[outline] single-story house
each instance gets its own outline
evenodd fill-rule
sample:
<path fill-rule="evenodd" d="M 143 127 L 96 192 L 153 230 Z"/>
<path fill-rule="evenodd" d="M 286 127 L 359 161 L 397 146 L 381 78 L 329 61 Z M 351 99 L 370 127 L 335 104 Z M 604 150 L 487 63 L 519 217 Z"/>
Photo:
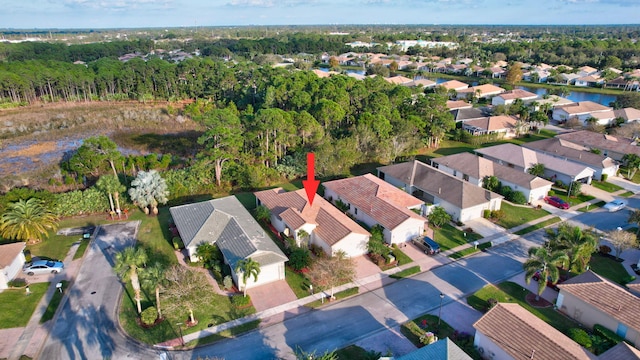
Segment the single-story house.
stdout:
<path fill-rule="evenodd" d="M 255 192 L 258 207 L 262 205 L 269 209 L 271 213 L 270 217 L 272 226 L 278 231 L 293 238 L 298 245 L 315 245 L 321 247 L 326 254 L 331 255 L 342 249 L 350 258 L 366 254 L 370 233 L 363 228 L 329 202 L 318 195 L 314 197 L 313 205 L 310 205 L 304 189 L 288 192 L 280 188 Z"/>
<path fill-rule="evenodd" d="M 520 191 L 530 203 L 534 201 L 541 200 L 545 197 L 553 184 L 549 181 L 530 174 L 469 153 L 466 152 L 447 156 L 435 158 L 431 160 L 433 166 L 442 171 L 467 181 L 477 186 L 482 187 L 484 178 L 494 176 L 501 182 L 503 186 L 509 186 L 515 191 Z"/>
<path fill-rule="evenodd" d="M 498 303 L 478 320 L 473 326 L 475 330 L 474 345 L 482 356 L 487 359 L 502 360 L 522 360 L 526 359 L 543 360 L 590 360 L 597 359 L 597 357 L 565 335 L 528 311 L 517 303 Z"/>
<path fill-rule="evenodd" d="M 588 75 L 586 76 L 580 77 L 574 80 L 574 86 L 578 86 L 582 87 L 593 86 L 599 85 L 604 83 L 604 79 L 594 75 Z"/>
<path fill-rule="evenodd" d="M 403 243 L 423 234 L 425 227 L 425 218 L 417 214 L 413 209 L 421 213 L 424 202 L 418 198 L 414 197 L 371 174 L 322 183 L 325 189 L 324 197 L 331 202 L 340 201 L 349 207 L 348 212 L 356 219 L 371 227 L 380 224 L 384 229 L 383 233 L 386 242 L 390 244 Z"/>
<path fill-rule="evenodd" d="M 384 79 L 384 80 L 392 84 L 398 85 L 403 84 L 407 84 L 412 82 L 413 80 L 409 78 L 399 75 L 391 77 L 385 78 Z"/>
<path fill-rule="evenodd" d="M 482 217 L 484 210 L 500 210 L 502 196 L 460 179 L 430 166 L 420 161 L 414 161 L 385 166 L 378 168 L 378 177 L 394 186 L 402 188 L 408 193 L 430 204 L 440 206 L 451 215 L 454 221 L 464 222 Z"/>
<path fill-rule="evenodd" d="M 605 352 L 601 354 L 598 358 L 598 360 L 640 360 L 640 350 L 633 347 L 623 341 L 619 343 Z"/>
<path fill-rule="evenodd" d="M 473 105 L 463 100 L 447 100 L 446 104 L 447 108 L 451 111 L 453 111 L 461 109 L 468 109 L 473 108 Z"/>
<path fill-rule="evenodd" d="M 225 263 L 230 266 L 233 280 L 240 289 L 249 288 L 285 279 L 285 263 L 287 258 L 235 196 L 227 197 L 201 202 L 171 207 L 170 212 L 182 240 L 192 261 L 197 261 L 196 250 L 199 245 L 204 243 L 215 244 L 219 248 L 223 255 Z M 235 271 L 238 261 L 249 258 L 257 262 L 260 266 L 260 273 L 256 282 L 252 276 L 248 279 L 247 284 L 242 283 L 242 273 Z"/>
<path fill-rule="evenodd" d="M 581 77 L 582 76 L 577 74 L 571 73 L 561 73 L 557 79 L 556 78 L 557 83 L 570 85 L 574 83 L 576 79 Z"/>
<path fill-rule="evenodd" d="M 467 354 L 451 340 L 449 338 L 445 338 L 406 354 L 399 357 L 394 357 L 395 360 L 423 360 L 427 359 L 436 360 L 472 360 L 472 358 Z"/>
<path fill-rule="evenodd" d="M 519 99 L 525 102 L 530 102 L 537 99 L 539 95 L 520 89 L 516 89 L 504 92 L 500 94 L 493 97 L 492 100 L 492 106 L 503 105 L 511 105 L 515 100 Z"/>
<path fill-rule="evenodd" d="M 502 93 L 506 91 L 506 90 L 497 86 L 490 84 L 484 84 L 480 85 L 471 87 L 457 91 L 457 99 L 464 99 L 473 96 L 477 98 L 488 98 Z"/>
<path fill-rule="evenodd" d="M 415 79 L 411 81 L 406 83 L 401 83 L 401 85 L 409 87 L 415 87 L 432 88 L 436 86 L 436 82 L 428 79 Z"/>
<path fill-rule="evenodd" d="M 460 91 L 468 88 L 469 86 L 468 84 L 461 82 L 457 80 L 451 80 L 439 84 L 437 85 L 443 87 L 447 90 L 451 90 Z"/>
<path fill-rule="evenodd" d="M 461 122 L 469 120 L 478 119 L 489 116 L 491 114 L 487 108 L 481 108 L 469 107 L 467 108 L 459 108 L 454 110 L 450 110 L 450 112 L 453 116 L 456 122 Z M 462 101 L 461 99 L 456 102 Z"/>
<path fill-rule="evenodd" d="M 491 134 L 502 134 L 507 138 L 518 136 L 521 133 L 527 132 L 529 125 L 523 122 L 519 128 L 518 125 L 518 120 L 512 116 L 502 115 L 497 116 L 492 116 L 475 119 L 467 120 L 462 123 L 462 128 L 475 136 Z"/>
<path fill-rule="evenodd" d="M 588 66 L 583 66 L 577 69 L 578 70 L 577 74 L 581 76 L 584 76 L 595 75 L 598 73 L 598 69 Z"/>
<path fill-rule="evenodd" d="M 564 105 L 555 106 L 552 113 L 553 120 L 564 122 L 568 120 L 576 118 L 584 125 L 589 118 L 594 118 L 598 119 L 598 123 L 607 124 L 616 117 L 613 114 L 612 108 L 590 101 L 585 101 L 581 102 Z"/>
<path fill-rule="evenodd" d="M 640 121 L 640 110 L 634 108 L 628 107 L 627 108 L 619 109 L 613 111 L 614 113 L 615 118 L 622 118 L 627 123 L 629 122 Z"/>
<path fill-rule="evenodd" d="M 559 138 L 550 138 L 533 142 L 523 144 L 522 146 L 529 149 L 558 158 L 570 161 L 582 165 L 587 166 L 595 170 L 594 177 L 596 179 L 601 180 L 603 174 L 609 177 L 617 175 L 619 164 L 614 160 L 607 156 L 593 153 L 585 149 L 581 146 Z"/>
<path fill-rule="evenodd" d="M 585 183 L 590 184 L 596 170 L 589 167 L 541 153 L 535 151 L 530 149 L 513 144 L 508 143 L 475 150 L 475 152 L 481 156 L 498 163 L 525 172 L 533 166 L 539 163 L 544 164 L 545 168 L 544 177 L 553 181 L 559 180 L 568 185 L 571 181 L 579 181 Z"/>
<path fill-rule="evenodd" d="M 608 280 L 589 270 L 586 272 L 558 285 L 559 292 L 556 304 L 560 311 L 580 323 L 589 328 L 599 324 L 612 331 L 621 337 L 635 344 L 636 347 L 640 346 L 640 298 L 630 292 L 619 285 Z"/>
<path fill-rule="evenodd" d="M 586 130 L 563 133 L 556 136 L 557 138 L 568 141 L 572 143 L 577 144 L 589 149 L 597 149 L 601 151 L 604 156 L 608 156 L 615 160 L 620 161 L 625 154 L 631 153 L 640 156 L 640 146 L 638 146 L 635 140 L 621 137 L 598 133 Z"/>
<path fill-rule="evenodd" d="M 17 242 L 8 244 L 0 245 L 0 290 L 8 288 L 8 283 L 16 277 L 16 275 L 20 273 L 26 260 L 23 252 L 26 246 L 26 242 Z"/>

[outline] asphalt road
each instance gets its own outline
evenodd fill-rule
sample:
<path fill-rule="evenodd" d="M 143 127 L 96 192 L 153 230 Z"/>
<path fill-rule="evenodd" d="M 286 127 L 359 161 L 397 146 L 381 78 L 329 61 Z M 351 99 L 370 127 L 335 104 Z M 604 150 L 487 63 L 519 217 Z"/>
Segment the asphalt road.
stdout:
<path fill-rule="evenodd" d="M 602 231 L 608 231 L 617 229 L 619 227 L 634 226 L 629 224 L 627 221 L 631 212 L 636 209 L 640 209 L 640 199 L 637 195 L 626 199 L 628 202 L 628 206 L 624 209 L 611 213 L 604 209 L 600 208 L 577 216 L 571 219 L 571 222 L 581 224 L 586 227 L 593 227 Z"/>
<path fill-rule="evenodd" d="M 142 353 L 158 358 L 157 352 L 142 348 L 122 335 L 117 329 L 116 309 L 122 289 L 121 284 L 112 270 L 112 264 L 115 253 L 135 243 L 138 221 L 106 225 L 102 227 L 85 255 L 84 261 L 75 282 L 69 290 L 69 300 L 64 303 L 59 315 L 39 355 L 39 359 L 137 359 L 146 358 Z"/>

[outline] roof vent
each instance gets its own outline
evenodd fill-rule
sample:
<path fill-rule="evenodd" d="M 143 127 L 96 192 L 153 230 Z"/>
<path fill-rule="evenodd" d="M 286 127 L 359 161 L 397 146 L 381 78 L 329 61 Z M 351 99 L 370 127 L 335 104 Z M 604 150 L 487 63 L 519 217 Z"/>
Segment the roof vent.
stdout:
<path fill-rule="evenodd" d="M 441 194 L 441 188 L 438 189 L 438 194 Z"/>

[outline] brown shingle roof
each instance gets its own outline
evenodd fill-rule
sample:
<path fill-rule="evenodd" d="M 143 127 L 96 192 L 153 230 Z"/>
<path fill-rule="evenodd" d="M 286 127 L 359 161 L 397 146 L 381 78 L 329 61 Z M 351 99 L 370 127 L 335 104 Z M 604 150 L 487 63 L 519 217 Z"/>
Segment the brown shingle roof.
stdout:
<path fill-rule="evenodd" d="M 271 213 L 280 217 L 290 226 L 296 230 L 306 223 L 312 224 L 316 224 L 315 232 L 325 241 L 330 245 L 333 245 L 347 236 L 352 233 L 365 234 L 370 234 L 368 232 L 339 210 L 320 196 L 316 196 L 312 206 L 309 205 L 306 194 L 304 189 L 290 192 L 287 192 L 280 188 L 265 190 L 254 193 L 261 203 L 269 209 Z"/>
<path fill-rule="evenodd" d="M 590 271 L 587 271 L 558 286 L 561 292 L 565 292 L 571 294 L 584 302 L 624 324 L 636 331 L 640 331 L 640 298 L 632 294 L 623 288 L 605 279 Z"/>
<path fill-rule="evenodd" d="M 608 157 L 590 152 L 583 149 L 578 149 L 575 145 L 568 141 L 557 138 L 550 138 L 523 144 L 522 146 L 531 149 L 554 156 L 562 157 L 573 161 L 598 167 L 599 168 L 605 168 L 615 166 L 615 161 Z"/>
<path fill-rule="evenodd" d="M 635 145 L 635 143 L 630 139 L 597 133 L 586 130 L 581 130 L 574 132 L 559 134 L 555 137 L 562 139 L 591 148 L 594 148 L 602 150 L 610 150 L 621 154 L 632 153 L 640 155 L 640 147 Z"/>
<path fill-rule="evenodd" d="M 531 174 L 508 167 L 470 153 L 466 152 L 432 159 L 433 163 L 441 164 L 448 167 L 478 179 L 482 179 L 487 176 L 496 176 L 498 179 L 512 183 L 527 189 L 534 189 L 550 185 L 551 182 Z"/>
<path fill-rule="evenodd" d="M 415 159 L 413 162 L 409 162 L 381 167 L 378 170 L 407 184 L 414 186 L 459 208 L 463 209 L 478 205 L 484 204 L 492 199 L 501 197 L 500 195 L 486 190 L 445 173 Z"/>
<path fill-rule="evenodd" d="M 572 340 L 519 305 L 514 303 L 499 303 L 489 311 L 474 324 L 474 328 L 496 344 L 514 359 L 556 360 L 585 359 L 585 360 L 597 358 Z"/>
<path fill-rule="evenodd" d="M 18 243 L 13 243 L 2 245 L 0 245 L 0 270 L 10 265 L 14 260 L 26 247 L 26 243 L 22 242 L 16 242 Z"/>
<path fill-rule="evenodd" d="M 371 174 L 322 183 L 326 188 L 332 190 L 343 199 L 368 215 L 377 222 L 387 229 L 392 230 L 410 218 L 425 220 L 423 218 L 412 211 L 408 208 L 421 205 L 423 201 L 414 197 Z"/>

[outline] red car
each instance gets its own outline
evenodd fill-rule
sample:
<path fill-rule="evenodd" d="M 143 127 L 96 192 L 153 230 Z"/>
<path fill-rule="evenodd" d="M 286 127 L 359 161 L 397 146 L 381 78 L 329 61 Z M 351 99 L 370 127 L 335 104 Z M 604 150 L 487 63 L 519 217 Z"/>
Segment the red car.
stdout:
<path fill-rule="evenodd" d="M 559 284 L 567 280 L 567 276 L 561 273 L 557 282 L 555 283 L 554 283 L 549 276 L 547 279 L 547 286 L 552 288 L 553 290 L 558 291 L 559 291 L 559 289 L 556 284 Z M 541 275 L 539 271 L 538 271 L 532 276 L 533 280 L 538 281 L 540 280 Z"/>
<path fill-rule="evenodd" d="M 569 209 L 569 204 L 560 198 L 555 196 L 548 196 L 543 199 L 546 203 L 554 206 L 561 209 Z"/>

